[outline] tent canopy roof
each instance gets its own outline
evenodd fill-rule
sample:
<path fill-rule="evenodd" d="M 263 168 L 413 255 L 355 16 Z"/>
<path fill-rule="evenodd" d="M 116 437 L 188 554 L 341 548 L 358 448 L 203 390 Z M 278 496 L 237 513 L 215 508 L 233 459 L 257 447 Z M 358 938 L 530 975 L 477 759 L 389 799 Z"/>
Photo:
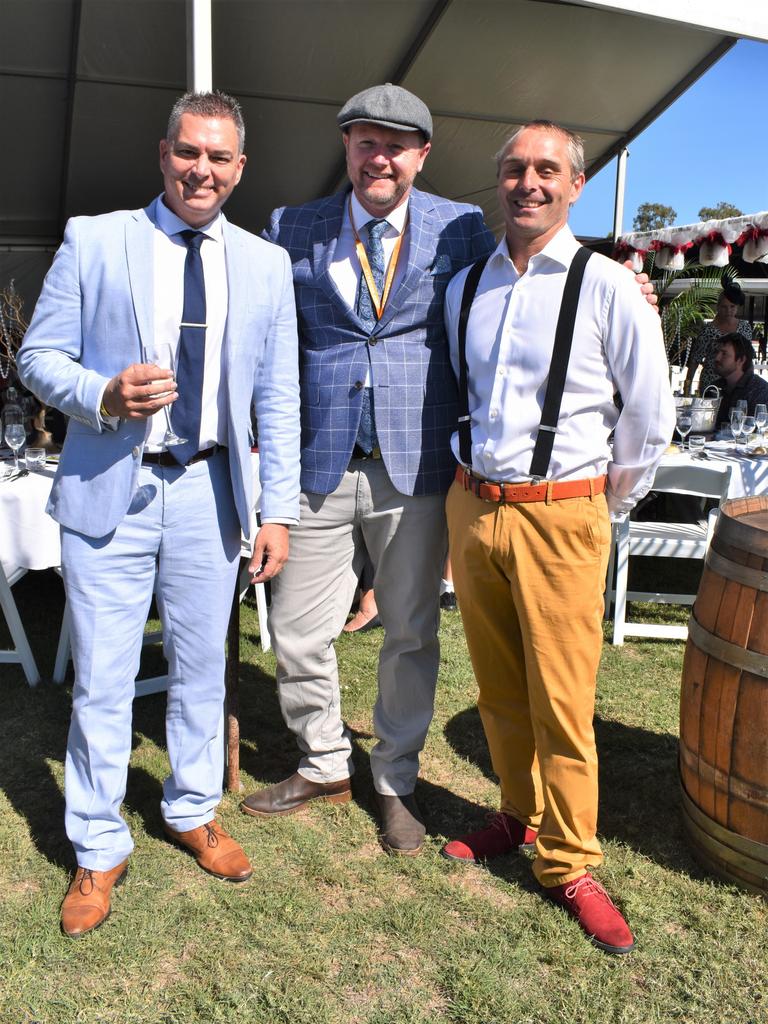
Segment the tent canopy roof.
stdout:
<path fill-rule="evenodd" d="M 493 154 L 521 121 L 542 116 L 570 126 L 584 136 L 589 174 L 593 174 L 736 41 L 722 27 L 658 21 L 598 5 L 544 0 L 212 0 L 213 84 L 241 99 L 246 120 L 248 167 L 226 210 L 233 220 L 258 231 L 274 206 L 298 203 L 336 189 L 344 180 L 344 163 L 335 114 L 347 97 L 374 82 L 395 81 L 421 96 L 434 112 L 434 146 L 418 185 L 444 196 L 480 203 L 492 228 L 500 227 L 495 207 Z M 156 152 L 170 106 L 186 84 L 186 4 L 177 0 L 4 0 L 0 17 L 0 76 L 6 101 L 3 105 L 13 152 L 24 160 L 5 160 L 3 173 L 14 177 L 0 193 L 0 245 L 56 244 L 67 216 L 142 206 L 161 189 Z"/>

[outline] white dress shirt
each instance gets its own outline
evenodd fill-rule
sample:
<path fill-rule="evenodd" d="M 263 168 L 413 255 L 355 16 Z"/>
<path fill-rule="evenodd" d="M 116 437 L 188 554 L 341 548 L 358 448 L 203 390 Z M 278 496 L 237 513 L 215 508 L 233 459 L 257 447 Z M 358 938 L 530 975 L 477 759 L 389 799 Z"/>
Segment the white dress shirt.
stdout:
<path fill-rule="evenodd" d="M 228 298 L 224 241 L 221 217 L 219 213 L 211 222 L 200 229 L 206 236 L 200 248 L 206 290 L 206 318 L 205 357 L 201 416 L 200 451 L 216 444 L 227 445 L 227 417 L 228 409 L 226 388 L 221 386 L 224 330 L 227 312 Z M 156 204 L 157 220 L 154 241 L 154 341 L 169 343 L 175 356 L 178 347 L 184 295 L 184 267 L 188 247 L 178 233 L 190 227 L 174 214 L 161 200 Z M 147 442 L 147 450 L 160 450 L 166 429 L 165 412 L 161 410 L 152 417 Z"/>
<path fill-rule="evenodd" d="M 344 217 L 329 272 L 334 284 L 348 307 L 355 308 L 361 274 L 361 265 L 356 252 L 355 237 L 348 203 L 345 207 Z M 366 211 L 352 191 L 350 195 L 354 226 L 362 243 L 366 247 L 368 240 L 368 222 L 377 219 L 387 219 L 388 225 L 382 235 L 385 264 L 385 276 L 398 238 L 406 228 L 408 202 L 403 203 L 388 214 L 387 218 L 376 218 Z M 406 230 L 401 246 L 397 266 L 390 290 L 390 296 L 394 295 L 408 265 L 408 234 Z M 365 386 L 372 387 L 371 368 L 369 364 Z"/>
<path fill-rule="evenodd" d="M 629 511 L 651 486 L 655 468 L 674 430 L 675 414 L 659 317 L 646 302 L 631 275 L 617 263 L 593 253 L 584 273 L 559 421 L 547 479 L 566 480 L 608 475 L 607 502 L 613 518 Z M 529 262 L 525 274 L 517 273 L 503 238 L 483 271 L 468 322 L 467 353 L 472 442 L 472 471 L 490 480 L 527 481 L 542 410 L 558 315 L 567 272 L 579 245 L 567 225 Z M 458 377 L 457 325 L 467 268 L 451 280 L 446 294 L 445 313 L 454 369 Z M 620 414 L 612 398 L 618 390 L 624 405 Z M 458 432 L 451 438 L 454 453 L 459 460 Z M 609 434 L 614 431 L 613 449 L 609 445 Z"/>

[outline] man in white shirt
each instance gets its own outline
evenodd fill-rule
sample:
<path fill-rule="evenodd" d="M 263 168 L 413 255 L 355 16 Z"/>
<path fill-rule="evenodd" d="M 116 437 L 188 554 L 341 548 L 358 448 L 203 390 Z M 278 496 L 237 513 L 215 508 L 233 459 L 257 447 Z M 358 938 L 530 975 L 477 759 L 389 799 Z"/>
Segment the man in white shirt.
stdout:
<path fill-rule="evenodd" d="M 627 513 L 648 489 L 675 422 L 659 319 L 621 266 L 592 253 L 575 293 L 572 347 L 560 364 L 567 368 L 558 412 L 543 414 L 547 384 L 558 376 L 553 351 L 566 279 L 580 247 L 566 224 L 570 205 L 578 199 L 585 181 L 583 147 L 577 136 L 549 122 L 531 122 L 513 135 L 498 155 L 498 196 L 507 232 L 483 269 L 466 324 L 467 425 L 451 441 L 460 465 L 447 502 L 451 554 L 457 594 L 479 689 L 479 708 L 501 790 L 501 810 L 489 827 L 448 843 L 442 851 L 450 858 L 473 862 L 535 844 L 534 872 L 545 893 L 577 919 L 594 943 L 607 952 L 626 953 L 635 947 L 631 930 L 600 884 L 586 871 L 603 860 L 597 837 L 597 761 L 592 719 L 602 633 L 603 591 L 610 544 L 610 518 Z M 446 296 L 446 319 L 454 368 L 460 377 L 459 318 L 468 270 L 454 277 Z"/>
<path fill-rule="evenodd" d="M 223 778 L 224 641 L 239 562 L 241 529 L 248 533 L 252 499 L 250 411 L 254 403 L 260 430 L 263 523 L 250 567 L 262 580 L 274 577 L 288 557 L 288 526 L 298 521 L 299 461 L 297 334 L 290 264 L 286 253 L 227 222 L 220 210 L 239 181 L 245 164 L 243 119 L 237 101 L 218 92 L 182 96 L 173 109 L 159 155 L 165 191 L 145 209 L 72 219 L 47 278 L 19 356 L 19 370 L 26 387 L 71 418 L 48 509 L 61 526 L 62 564 L 72 636 L 75 682 L 65 770 L 66 828 L 79 865 L 62 907 L 61 929 L 75 939 L 98 926 L 109 916 L 112 888 L 123 879 L 134 843 L 121 812 L 131 747 L 131 711 L 144 627 L 154 589 L 163 625 L 164 650 L 169 663 L 166 731 L 171 772 L 164 783 L 161 815 L 167 836 L 193 854 L 204 871 L 229 882 L 245 882 L 253 871 L 242 849 L 214 820 Z M 176 379 L 161 354 L 163 344 L 176 354 Z"/>

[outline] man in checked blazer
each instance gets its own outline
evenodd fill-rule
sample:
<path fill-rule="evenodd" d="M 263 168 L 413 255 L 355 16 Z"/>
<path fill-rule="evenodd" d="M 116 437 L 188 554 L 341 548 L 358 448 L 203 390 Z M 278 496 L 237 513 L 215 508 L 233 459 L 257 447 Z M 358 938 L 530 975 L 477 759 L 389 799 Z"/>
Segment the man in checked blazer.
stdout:
<path fill-rule="evenodd" d="M 433 125 L 428 109 L 415 95 L 391 84 L 371 88 L 351 98 L 338 114 L 352 189 L 299 207 L 275 210 L 266 237 L 288 250 L 292 261 L 299 326 L 302 433 L 301 524 L 292 529 L 290 558 L 274 585 L 270 625 L 277 657 L 277 683 L 282 712 L 303 753 L 296 774 L 245 799 L 242 810 L 257 817 L 291 813 L 318 798 L 340 803 L 350 799 L 351 738 L 342 721 L 334 643 L 345 621 L 355 589 L 363 539 L 375 567 L 374 588 L 385 635 L 380 657 L 371 765 L 382 822 L 381 842 L 388 852 L 415 855 L 421 851 L 425 827 L 413 796 L 421 751 L 432 716 L 438 665 L 439 585 L 446 548 L 444 497 L 455 470 L 449 442 L 457 420 L 456 388 L 443 323 L 443 298 L 451 276 L 496 246 L 478 207 L 451 202 L 416 190 L 412 185 L 429 152 Z"/>

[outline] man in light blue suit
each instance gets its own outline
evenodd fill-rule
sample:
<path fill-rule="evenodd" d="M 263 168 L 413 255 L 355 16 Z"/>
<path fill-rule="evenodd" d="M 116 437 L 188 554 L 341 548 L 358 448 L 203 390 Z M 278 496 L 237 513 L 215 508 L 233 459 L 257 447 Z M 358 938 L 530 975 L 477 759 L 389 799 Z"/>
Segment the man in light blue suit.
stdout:
<path fill-rule="evenodd" d="M 277 657 L 278 692 L 285 721 L 297 737 L 303 756 L 294 776 L 247 797 L 241 809 L 257 817 L 293 813 L 312 800 L 348 801 L 353 768 L 350 736 L 342 721 L 334 644 L 351 605 L 364 544 L 375 566 L 374 589 L 385 636 L 380 658 L 371 765 L 382 820 L 381 841 L 387 852 L 416 856 L 423 846 L 424 824 L 414 797 L 420 754 L 431 719 L 438 668 L 439 585 L 446 548 L 444 497 L 455 470 L 449 442 L 457 417 L 457 394 L 443 323 L 443 299 L 449 279 L 463 267 L 493 250 L 495 244 L 478 207 L 456 203 L 416 190 L 412 185 L 430 150 L 433 121 L 425 104 L 405 89 L 389 84 L 368 89 L 348 100 L 337 119 L 343 133 L 351 190 L 301 206 L 276 210 L 266 237 L 287 249 L 292 259 L 299 323 L 302 407 L 302 488 L 300 525 L 292 534 L 291 557 L 274 587 L 270 625 Z"/>
<path fill-rule="evenodd" d="M 246 881 L 252 871 L 244 852 L 214 819 L 223 779 L 224 640 L 239 559 L 241 530 L 248 534 L 252 499 L 250 411 L 256 406 L 261 449 L 262 519 L 250 568 L 262 580 L 276 576 L 288 556 L 288 527 L 298 521 L 299 431 L 296 322 L 290 263 L 283 251 L 229 224 L 219 211 L 243 174 L 244 127 L 238 102 L 220 93 L 187 94 L 175 105 L 159 152 L 165 192 L 145 209 L 71 220 L 46 281 L 18 360 L 22 380 L 35 394 L 71 418 L 48 510 L 61 525 L 62 565 L 71 622 L 75 683 L 65 773 L 67 832 L 75 848 L 78 869 L 62 906 L 62 929 L 75 938 L 103 923 L 110 911 L 111 889 L 124 877 L 133 842 L 120 814 L 131 746 L 131 707 L 144 626 L 155 587 L 169 665 L 166 727 L 171 773 L 165 782 L 161 808 L 165 831 L 214 876 L 232 882 Z M 176 378 L 164 358 L 164 345 L 176 355 Z"/>

